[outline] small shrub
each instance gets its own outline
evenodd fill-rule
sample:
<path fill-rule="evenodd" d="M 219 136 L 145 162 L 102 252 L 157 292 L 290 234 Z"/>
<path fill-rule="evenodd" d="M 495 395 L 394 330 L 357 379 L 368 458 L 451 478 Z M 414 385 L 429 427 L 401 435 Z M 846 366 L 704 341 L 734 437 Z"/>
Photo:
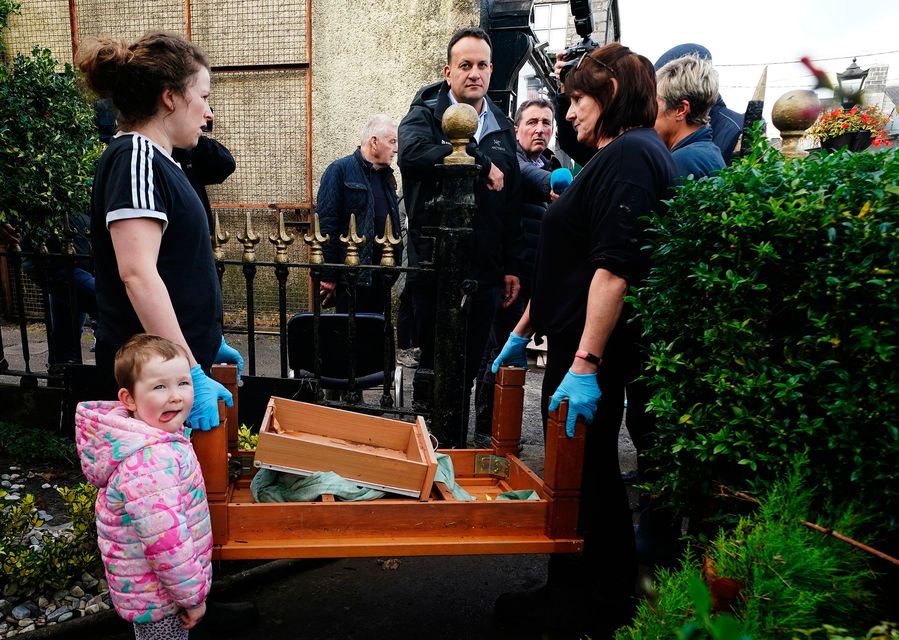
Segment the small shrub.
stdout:
<path fill-rule="evenodd" d="M 101 567 L 99 550 L 97 546 L 94 506 L 98 489 L 88 484 L 82 483 L 70 488 L 62 487 L 57 489 L 66 506 L 67 512 L 72 521 L 72 529 L 56 534 L 38 529 L 43 523 L 38 514 L 34 496 L 27 494 L 0 512 L 0 586 L 5 596 L 27 596 L 44 590 L 61 588 L 71 585 L 86 571 L 98 571 Z"/>
<path fill-rule="evenodd" d="M 688 551 L 677 570 L 660 570 L 656 577 L 656 595 L 640 604 L 633 626 L 617 631 L 617 639 L 667 640 L 679 633 L 681 638 L 739 638 L 744 636 L 758 640 L 792 640 L 808 630 L 823 630 L 826 623 L 851 621 L 852 626 L 867 628 L 868 621 L 879 619 L 872 607 L 874 576 L 867 567 L 865 555 L 850 545 L 809 529 L 801 524 L 812 501 L 811 493 L 801 488 L 806 476 L 794 471 L 789 479 L 776 485 L 754 515 L 744 518 L 731 530 L 721 530 L 713 543 L 703 550 L 707 561 L 701 566 L 696 549 Z M 728 578 L 742 583 L 743 589 L 731 605 L 732 621 L 711 613 L 708 592 L 696 585 L 702 575 L 713 585 L 716 579 Z M 848 509 L 843 515 L 828 523 L 844 533 L 855 531 L 861 519 Z"/>
<path fill-rule="evenodd" d="M 884 531 L 899 530 L 899 483 L 894 461 L 899 457 L 899 186 L 899 157 L 894 152 L 827 155 L 786 162 L 776 151 L 757 148 L 754 154 L 712 178 L 689 182 L 678 190 L 667 216 L 655 216 L 656 236 L 653 271 L 634 299 L 650 346 L 647 375 L 654 394 L 649 405 L 656 418 L 656 445 L 649 455 L 661 474 L 653 490 L 697 514 L 709 510 L 708 499 L 720 483 L 760 495 L 786 473 L 791 455 L 806 450 L 822 495 L 882 507 Z"/>
<path fill-rule="evenodd" d="M 75 444 L 69 439 L 38 429 L 24 427 L 0 421 L 0 454 L 21 462 L 34 462 L 65 463 L 73 466 L 77 465 L 78 458 Z"/>
<path fill-rule="evenodd" d="M 258 433 L 253 433 L 247 425 L 241 424 L 238 431 L 238 449 L 244 451 L 255 451 L 258 444 Z"/>

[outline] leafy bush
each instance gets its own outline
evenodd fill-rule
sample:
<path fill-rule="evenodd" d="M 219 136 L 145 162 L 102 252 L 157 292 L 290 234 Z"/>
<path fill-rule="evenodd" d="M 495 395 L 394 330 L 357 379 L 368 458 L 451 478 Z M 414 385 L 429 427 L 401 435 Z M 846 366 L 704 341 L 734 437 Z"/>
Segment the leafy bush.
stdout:
<path fill-rule="evenodd" d="M 801 487 L 809 479 L 794 471 L 785 482 L 776 484 L 755 514 L 740 520 L 739 525 L 731 530 L 721 530 L 713 543 L 704 550 L 706 561 L 701 565 L 694 549 L 686 554 L 678 570 L 660 570 L 657 575 L 655 597 L 641 603 L 633 626 L 618 632 L 617 637 L 645 640 L 673 638 L 677 629 L 682 638 L 737 638 L 745 636 L 761 640 L 790 640 L 813 631 L 824 631 L 824 623 L 843 621 L 865 628 L 878 619 L 877 612 L 872 610 L 874 576 L 867 567 L 864 554 L 850 545 L 814 531 L 802 525 L 812 501 L 811 493 Z M 712 586 L 713 595 L 720 580 L 742 582 L 742 589 L 730 604 L 730 611 L 738 620 L 711 613 L 708 593 L 696 585 L 700 575 Z M 849 510 L 829 524 L 844 533 L 854 532 L 862 519 Z"/>
<path fill-rule="evenodd" d="M 74 70 L 68 64 L 60 74 L 49 50 L 35 47 L 30 57 L 18 54 L 10 64 L 0 64 L 0 185 L 0 222 L 8 222 L 27 235 L 61 234 L 63 214 L 86 211 L 89 205 L 90 191 L 95 162 L 102 150 L 93 120 L 94 113 L 91 105 L 77 84 Z"/>
<path fill-rule="evenodd" d="M 73 466 L 77 464 L 78 458 L 75 444 L 69 439 L 38 429 L 24 427 L 0 421 L 0 455 L 7 456 L 20 462 L 31 462 L 35 461 L 50 462 L 63 462 Z"/>
<path fill-rule="evenodd" d="M 29 494 L 0 511 L 0 587 L 5 595 L 27 596 L 43 590 L 63 588 L 73 583 L 86 571 L 98 571 L 101 566 L 96 534 L 94 505 L 97 497 L 97 488 L 82 482 L 73 488 L 61 487 L 57 489 L 66 506 L 66 510 L 72 521 L 72 529 L 56 533 L 37 528 L 44 524 L 39 516 L 34 496 Z"/>
<path fill-rule="evenodd" d="M 882 505 L 887 530 L 899 529 L 899 488 L 895 462 L 899 453 L 899 277 L 899 157 L 893 152 L 814 156 L 801 161 L 786 161 L 775 151 L 758 146 L 754 154 L 712 178 L 688 183 L 677 191 L 668 216 L 655 216 L 656 236 L 653 271 L 635 298 L 650 346 L 648 376 L 654 394 L 649 405 L 656 418 L 656 446 L 648 453 L 661 475 L 653 490 L 668 494 L 673 504 L 703 509 L 718 483 L 760 494 L 785 472 L 793 453 L 806 451 L 817 482 L 836 501 L 851 497 L 870 505 Z"/>
<path fill-rule="evenodd" d="M 5 56 L 5 31 L 8 25 L 10 16 L 16 14 L 20 13 L 21 5 L 14 0 L 0 0 L 0 63 Z"/>

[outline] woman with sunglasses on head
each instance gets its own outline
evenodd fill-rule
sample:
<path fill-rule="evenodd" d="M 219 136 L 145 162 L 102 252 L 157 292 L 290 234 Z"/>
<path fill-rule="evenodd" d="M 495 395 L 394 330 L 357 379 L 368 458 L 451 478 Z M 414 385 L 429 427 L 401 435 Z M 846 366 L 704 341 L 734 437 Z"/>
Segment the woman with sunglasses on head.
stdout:
<path fill-rule="evenodd" d="M 606 638 L 632 615 L 637 568 L 631 514 L 618 463 L 618 434 L 622 419 L 625 384 L 638 375 L 637 327 L 628 323 L 630 312 L 624 300 L 628 287 L 638 283 L 648 273 L 645 216 L 660 209 L 676 173 L 669 153 L 654 129 L 657 112 L 655 73 L 651 61 L 614 42 L 584 55 L 565 77 L 565 90 L 571 102 L 566 118 L 573 124 L 579 142 L 597 150 L 574 180 L 544 214 L 530 303 L 497 359 L 497 363 L 526 365 L 525 346 L 532 335 L 548 337 L 548 355 L 543 384 L 543 418 L 566 398 L 569 404 L 566 431 L 572 437 L 577 415 L 587 423 L 578 531 L 584 538 L 583 556 L 551 555 L 547 584 L 536 592 L 502 595 L 495 606 L 498 617 Z"/>
<path fill-rule="evenodd" d="M 193 428 L 208 429 L 218 425 L 218 399 L 231 403 L 231 395 L 223 386 L 206 376 L 222 345 L 222 302 L 205 209 L 179 164 L 172 157 L 173 148 L 193 149 L 213 116 L 208 103 L 210 88 L 210 64 L 203 50 L 177 34 L 154 31 L 131 43 L 114 38 L 92 38 L 83 43 L 75 60 L 89 88 L 114 105 L 120 132 L 113 138 L 97 164 L 92 196 L 91 233 L 95 255 L 98 316 L 96 359 L 103 380 L 114 394 L 113 364 L 116 351 L 136 333 L 150 333 L 164 337 L 184 348 L 188 356 L 195 399 L 188 421 Z"/>

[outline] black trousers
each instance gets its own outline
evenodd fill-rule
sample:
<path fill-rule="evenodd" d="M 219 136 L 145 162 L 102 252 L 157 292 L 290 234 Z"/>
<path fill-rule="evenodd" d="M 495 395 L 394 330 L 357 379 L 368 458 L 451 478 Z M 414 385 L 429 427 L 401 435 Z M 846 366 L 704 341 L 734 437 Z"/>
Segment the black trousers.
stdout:
<path fill-rule="evenodd" d="M 472 388 L 500 301 L 502 287 L 480 285 L 470 301 L 465 349 L 465 390 L 463 423 L 468 424 L 470 399 Z M 416 332 L 421 350 L 420 361 L 420 369 L 433 369 L 436 332 L 436 287 L 431 280 L 421 279 L 409 284 L 412 299 Z M 466 443 L 456 443 L 461 447 Z"/>
<path fill-rule="evenodd" d="M 515 327 L 520 319 L 528 302 L 528 296 L 522 288 L 522 293 L 511 306 L 505 309 L 498 309 L 482 355 L 475 383 L 475 429 L 478 434 L 488 435 L 492 434 L 492 423 L 494 399 L 495 376 L 491 370 L 494 360 L 506 342 L 509 334 Z"/>
<path fill-rule="evenodd" d="M 584 540 L 583 555 L 558 554 L 550 555 L 548 584 L 553 588 L 576 590 L 580 596 L 604 606 L 628 603 L 633 594 L 637 575 L 637 564 L 632 518 L 625 486 L 621 477 L 618 456 L 618 437 L 622 420 L 625 387 L 632 375 L 629 363 L 637 354 L 636 346 L 621 332 L 613 333 L 603 355 L 603 363 L 597 375 L 601 397 L 593 423 L 587 426 L 578 529 Z M 545 432 L 548 402 L 571 366 L 581 333 L 548 335 L 547 361 L 542 390 L 542 411 Z"/>
<path fill-rule="evenodd" d="M 397 314 L 397 322 L 396 326 L 397 338 L 397 347 L 400 349 L 406 349 L 417 347 L 419 342 L 416 329 L 414 322 L 414 318 L 412 298 L 409 285 L 403 287 L 403 290 L 399 297 L 399 306 Z"/>

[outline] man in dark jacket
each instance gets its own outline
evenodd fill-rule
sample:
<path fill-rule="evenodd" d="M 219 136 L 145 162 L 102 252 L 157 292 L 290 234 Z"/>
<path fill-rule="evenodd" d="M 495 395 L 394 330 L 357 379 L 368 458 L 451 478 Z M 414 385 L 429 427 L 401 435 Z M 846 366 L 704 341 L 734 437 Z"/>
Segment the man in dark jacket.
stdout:
<path fill-rule="evenodd" d="M 330 241 L 323 246 L 326 263 L 344 263 L 345 250 L 338 238 L 348 233 L 350 214 L 355 213 L 356 233 L 366 239 L 360 251 L 360 264 L 380 264 L 382 245 L 375 244 L 375 238 L 384 236 L 386 219 L 390 218 L 394 235 L 399 236 L 401 230 L 395 177 L 390 166 L 397 151 L 397 126 L 389 116 L 381 114 L 372 117 L 363 129 L 361 143 L 354 153 L 334 161 L 325 169 L 320 182 L 316 206 L 322 233 L 330 235 Z M 380 313 L 384 310 L 385 294 L 380 278 L 372 276 L 371 271 L 365 270 L 360 273 L 356 295 L 356 311 Z M 346 293 L 337 285 L 339 271 L 324 270 L 320 284 L 320 293 L 324 306 L 336 301 L 337 310 L 343 312 L 347 307 Z M 396 264 L 401 262 L 400 256 L 396 256 Z"/>
<path fill-rule="evenodd" d="M 211 205 L 206 190 L 206 186 L 223 183 L 236 170 L 236 163 L 230 151 L 222 144 L 216 140 L 204 135 L 199 138 L 197 146 L 192 149 L 173 148 L 172 156 L 181 166 L 188 180 L 200 199 L 207 214 L 210 231 L 214 233 L 214 223 L 211 211 Z"/>
<path fill-rule="evenodd" d="M 525 251 L 521 269 L 521 292 L 515 303 L 497 313 L 477 377 L 476 392 L 476 444 L 486 446 L 488 442 L 484 435 L 490 433 L 492 422 L 494 387 L 495 382 L 491 367 L 495 355 L 505 342 L 510 331 L 515 327 L 530 297 L 532 271 L 538 244 L 543 215 L 551 199 L 550 177 L 552 170 L 561 167 L 548 146 L 553 133 L 553 104 L 542 97 L 524 101 L 516 111 L 514 122 L 517 144 L 517 157 L 521 173 L 520 194 L 521 204 L 520 208 L 525 241 Z"/>
<path fill-rule="evenodd" d="M 496 310 L 501 305 L 508 308 L 518 297 L 523 243 L 520 215 L 517 204 L 517 192 L 520 172 L 516 155 L 516 143 L 512 123 L 486 95 L 492 71 L 490 38 L 485 32 L 475 27 L 456 31 L 449 43 L 443 81 L 422 88 L 415 97 L 409 111 L 400 124 L 399 166 L 402 173 L 409 228 L 408 256 L 410 267 L 432 259 L 433 242 L 423 234 L 423 229 L 434 224 L 424 206 L 437 192 L 437 175 L 434 169 L 453 150 L 441 129 L 441 118 L 450 104 L 463 103 L 471 105 L 479 115 L 477 130 L 468 149 L 481 169 L 475 188 L 477 209 L 473 221 L 474 234 L 471 277 L 477 281 L 478 288 L 470 303 L 469 310 L 465 376 L 470 385 L 475 377 Z M 436 292 L 433 280 L 420 274 L 410 274 L 409 283 L 421 350 L 421 365 L 416 375 L 433 368 Z M 465 443 L 444 443 L 450 446 L 461 446 Z"/>

